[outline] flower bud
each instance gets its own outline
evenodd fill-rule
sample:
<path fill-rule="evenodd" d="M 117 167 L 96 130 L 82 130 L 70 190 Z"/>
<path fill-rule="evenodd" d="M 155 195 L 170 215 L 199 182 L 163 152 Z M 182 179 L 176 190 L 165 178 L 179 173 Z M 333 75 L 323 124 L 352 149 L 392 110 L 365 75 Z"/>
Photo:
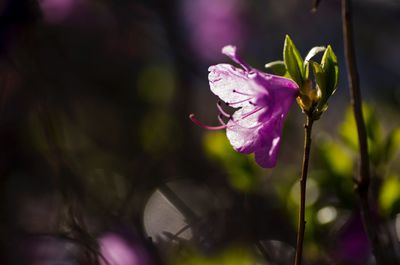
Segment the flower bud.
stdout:
<path fill-rule="evenodd" d="M 303 112 L 307 114 L 311 114 L 315 111 L 314 110 L 321 98 L 321 92 L 317 85 L 314 89 L 312 80 L 309 79 L 305 80 L 304 84 L 300 91 L 299 95 L 296 100 Z"/>

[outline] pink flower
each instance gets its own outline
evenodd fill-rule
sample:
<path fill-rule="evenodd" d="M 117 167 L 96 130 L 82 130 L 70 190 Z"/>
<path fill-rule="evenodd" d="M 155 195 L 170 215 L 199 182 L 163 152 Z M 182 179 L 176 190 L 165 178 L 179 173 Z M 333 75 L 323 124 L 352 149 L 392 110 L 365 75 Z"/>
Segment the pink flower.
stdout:
<path fill-rule="evenodd" d="M 258 164 L 263 167 L 270 168 L 275 166 L 280 145 L 283 123 L 283 121 L 286 116 L 298 93 L 298 85 L 293 81 L 286 78 L 265 73 L 255 69 L 243 62 L 238 55 L 236 51 L 236 47 L 229 45 L 222 48 L 222 53 L 228 56 L 235 62 L 239 64 L 242 68 L 237 68 L 229 64 L 218 64 L 209 68 L 209 80 L 211 91 L 216 95 L 228 106 L 235 108 L 240 108 L 231 116 L 222 109 L 222 102 L 218 102 L 217 106 L 220 112 L 218 117 L 221 124 L 220 126 L 209 126 L 205 125 L 195 118 L 193 114 L 189 115 L 193 122 L 202 127 L 211 130 L 215 130 L 226 129 L 226 133 L 229 140 L 234 149 L 239 152 L 245 154 L 255 153 L 255 159 Z M 228 118 L 227 122 L 223 122 L 223 118 Z"/>

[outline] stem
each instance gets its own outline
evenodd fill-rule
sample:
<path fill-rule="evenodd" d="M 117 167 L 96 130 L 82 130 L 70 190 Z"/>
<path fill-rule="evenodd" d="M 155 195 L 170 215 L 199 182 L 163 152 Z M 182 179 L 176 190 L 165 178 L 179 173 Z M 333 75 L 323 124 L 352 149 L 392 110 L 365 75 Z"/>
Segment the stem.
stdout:
<path fill-rule="evenodd" d="M 308 171 L 309 159 L 310 155 L 311 137 L 312 126 L 314 121 L 313 118 L 307 115 L 307 119 L 304 128 L 305 130 L 304 149 L 302 168 L 302 172 L 300 182 L 301 189 L 300 200 L 300 207 L 298 223 L 297 246 L 296 250 L 295 265 L 301 265 L 302 261 L 302 256 L 305 227 L 306 223 L 305 218 L 305 213 L 306 191 L 306 184 Z"/>
<path fill-rule="evenodd" d="M 322 0 L 313 0 L 312 10 L 310 11 L 315 12 L 316 12 L 321 1 Z"/>
<path fill-rule="evenodd" d="M 356 61 L 355 51 L 354 47 L 350 0 L 342 0 L 342 13 L 343 35 L 345 55 L 348 79 L 352 105 L 357 128 L 359 148 L 360 157 L 359 170 L 358 176 L 355 180 L 356 187 L 355 189 L 358 195 L 360 202 L 360 209 L 364 227 L 367 233 L 377 264 L 385 264 L 383 257 L 384 257 L 380 243 L 375 228 L 377 227 L 372 218 L 368 199 L 368 195 L 370 182 L 370 173 L 368 149 L 367 134 L 362 111 L 362 98 L 360 89 L 359 78 Z"/>

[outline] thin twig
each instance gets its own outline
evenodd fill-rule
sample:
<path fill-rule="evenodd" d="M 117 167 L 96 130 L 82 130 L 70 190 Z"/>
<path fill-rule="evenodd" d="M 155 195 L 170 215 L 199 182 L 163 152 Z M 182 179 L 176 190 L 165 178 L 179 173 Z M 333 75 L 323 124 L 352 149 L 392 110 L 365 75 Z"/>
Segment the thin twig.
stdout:
<path fill-rule="evenodd" d="M 310 11 L 315 12 L 316 12 L 318 8 L 321 1 L 322 0 L 313 0 L 312 10 Z"/>
<path fill-rule="evenodd" d="M 350 0 L 342 0 L 342 13 L 343 35 L 345 55 L 348 79 L 352 105 L 357 128 L 358 138 L 360 157 L 359 170 L 357 178 L 355 178 L 356 190 L 360 201 L 361 215 L 363 220 L 363 224 L 368 236 L 374 254 L 378 265 L 385 264 L 384 257 L 377 233 L 375 229 L 377 227 L 372 217 L 368 199 L 370 180 L 370 171 L 368 149 L 367 134 L 362 111 L 362 99 L 359 82 L 359 78 L 356 61 L 353 37 L 353 33 L 351 17 L 351 11 Z"/>
<path fill-rule="evenodd" d="M 308 168 L 310 155 L 311 139 L 311 135 L 313 122 L 313 118 L 309 115 L 307 115 L 306 123 L 304 127 L 305 133 L 304 146 L 304 150 L 302 168 L 302 172 L 300 182 L 301 193 L 300 196 L 300 207 L 298 223 L 297 246 L 296 250 L 295 265 L 301 265 L 302 261 L 302 257 L 304 236 L 306 223 L 305 216 L 306 189 L 306 185 L 308 172 Z"/>

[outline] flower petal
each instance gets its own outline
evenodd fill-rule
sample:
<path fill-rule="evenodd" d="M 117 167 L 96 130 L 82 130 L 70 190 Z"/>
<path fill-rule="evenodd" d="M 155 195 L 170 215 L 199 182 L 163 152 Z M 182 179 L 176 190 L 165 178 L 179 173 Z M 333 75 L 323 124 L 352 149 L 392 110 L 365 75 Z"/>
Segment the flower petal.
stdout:
<path fill-rule="evenodd" d="M 264 112 L 269 108 L 267 107 L 261 107 L 252 105 L 248 105 L 243 107 L 238 110 L 232 115 L 232 119 L 228 122 L 228 126 L 232 125 L 232 126 L 236 125 L 243 128 L 252 129 L 259 126 L 260 125 L 262 125 L 260 121 L 260 117 L 264 115 Z"/>
<path fill-rule="evenodd" d="M 258 164 L 263 167 L 268 168 L 274 167 L 276 164 L 278 153 L 279 153 L 281 136 L 283 127 L 283 122 L 286 117 L 291 105 L 294 101 L 294 97 L 288 97 L 281 99 L 281 104 L 276 104 L 277 107 L 273 110 L 273 113 L 268 116 L 263 113 L 259 116 L 260 122 L 263 126 L 259 129 L 258 134 L 259 139 L 258 143 L 255 148 L 255 159 Z"/>
<path fill-rule="evenodd" d="M 226 45 L 228 46 L 224 46 L 221 51 L 223 54 L 227 56 L 235 62 L 242 66 L 246 71 L 249 71 L 253 68 L 243 61 L 237 53 L 237 49 L 236 46 L 230 45 Z"/>
<path fill-rule="evenodd" d="M 264 123 L 271 119 L 271 118 L 281 116 L 281 120 L 285 118 L 295 100 L 297 93 L 297 91 L 288 90 L 284 88 L 281 88 L 268 95 L 268 98 L 264 97 L 258 99 L 258 105 L 267 104 L 269 108 L 269 112 L 264 112 L 259 118 L 260 122 Z M 267 103 L 260 102 L 262 101 Z"/>
<path fill-rule="evenodd" d="M 235 67 L 229 64 L 219 64 L 214 66 L 210 66 L 209 69 L 210 72 L 208 77 L 211 91 L 216 95 L 223 101 L 233 107 L 241 107 L 248 104 L 248 100 L 250 100 L 257 96 L 261 88 L 257 83 L 252 80 L 251 75 L 243 70 Z"/>
<path fill-rule="evenodd" d="M 256 161 L 260 166 L 268 168 L 275 167 L 280 145 L 283 122 L 289 110 L 295 99 L 298 90 L 292 89 L 290 82 L 288 87 L 283 86 L 267 90 L 268 93 L 258 93 L 256 100 L 256 105 L 251 104 L 247 104 L 233 114 L 232 118 L 227 125 L 227 136 L 234 149 L 240 153 L 249 154 L 254 152 Z M 263 79 L 257 79 L 257 85 L 267 81 Z M 286 82 L 286 80 L 281 80 L 273 78 L 269 78 L 269 80 L 274 79 L 279 81 Z M 253 79 L 251 82 L 255 82 Z"/>
<path fill-rule="evenodd" d="M 253 106 L 247 106 L 238 110 L 234 113 L 232 118 L 227 124 L 227 130 L 226 128 L 227 137 L 235 150 L 241 153 L 249 154 L 255 151 L 259 140 L 258 130 L 263 126 L 259 121 L 259 117 L 262 115 L 265 110 L 263 109 L 258 109 Z"/>
<path fill-rule="evenodd" d="M 279 118 L 271 121 L 259 131 L 259 135 L 260 139 L 259 144 L 256 149 L 254 153 L 255 153 L 255 159 L 257 163 L 262 167 L 267 168 L 271 168 L 276 165 L 278 153 L 280 148 L 280 143 L 282 130 L 283 120 Z"/>
<path fill-rule="evenodd" d="M 238 152 L 245 154 L 249 154 L 254 152 L 256 148 L 258 139 L 258 130 L 249 129 L 234 125 L 234 127 L 232 128 L 228 127 L 226 133 L 229 140 L 233 148 Z"/>
<path fill-rule="evenodd" d="M 264 87 L 265 89 L 269 91 L 274 90 L 282 90 L 282 89 L 288 92 L 297 93 L 299 88 L 297 84 L 297 83 L 290 79 L 283 77 L 257 71 L 256 81 L 258 82 L 260 86 Z"/>

